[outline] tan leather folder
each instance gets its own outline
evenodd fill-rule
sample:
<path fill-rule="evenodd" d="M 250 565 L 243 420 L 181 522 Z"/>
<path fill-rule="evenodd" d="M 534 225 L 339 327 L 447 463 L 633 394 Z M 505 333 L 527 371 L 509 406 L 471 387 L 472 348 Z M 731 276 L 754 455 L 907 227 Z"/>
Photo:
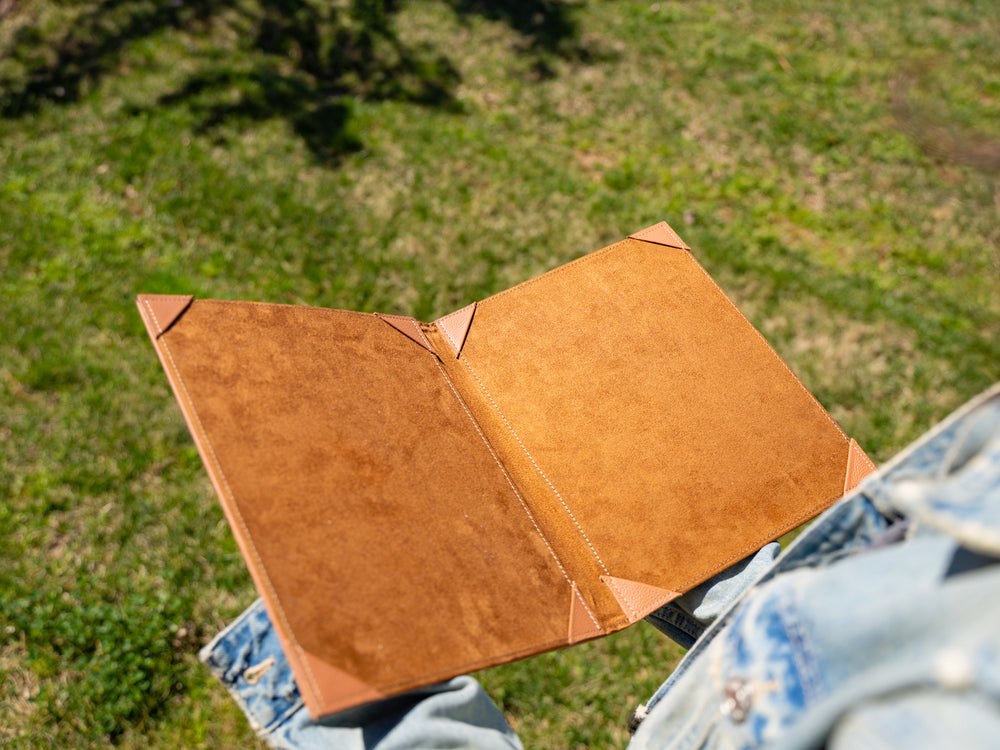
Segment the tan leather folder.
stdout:
<path fill-rule="evenodd" d="M 296 306 L 193 299 L 186 296 L 140 295 L 138 307 L 313 717 L 454 676 L 618 631 L 816 514 L 874 468 L 694 259 L 683 241 L 663 223 L 428 324 L 406 317 Z"/>

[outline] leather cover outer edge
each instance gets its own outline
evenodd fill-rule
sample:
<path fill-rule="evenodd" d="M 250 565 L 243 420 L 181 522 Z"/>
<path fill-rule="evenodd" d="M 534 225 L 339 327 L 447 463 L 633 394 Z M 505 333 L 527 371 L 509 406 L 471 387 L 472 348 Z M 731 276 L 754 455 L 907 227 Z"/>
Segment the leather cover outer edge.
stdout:
<path fill-rule="evenodd" d="M 186 304 L 168 325 L 162 326 L 150 304 L 169 295 L 138 295 L 136 302 L 140 314 L 195 445 L 254 583 L 263 600 L 271 621 L 295 675 L 313 674 L 305 654 L 299 647 L 285 621 L 265 571 L 258 565 L 238 509 L 229 493 L 225 478 L 215 460 L 195 412 L 179 379 L 169 349 L 160 337 L 196 302 L 192 296 L 186 296 Z M 319 691 L 315 681 L 296 679 L 299 690 L 311 715 L 315 717 L 358 704 L 355 699 L 331 704 Z"/>
<path fill-rule="evenodd" d="M 157 355 L 245 563 L 296 678 L 296 683 L 310 716 L 315 719 L 420 687 L 432 681 L 427 676 L 396 685 L 391 692 L 382 692 L 335 667 L 300 646 L 285 618 L 277 596 L 272 588 L 267 572 L 257 558 L 237 505 L 229 490 L 225 476 L 218 464 L 182 381 L 179 377 L 169 347 L 161 337 L 197 301 L 192 296 L 172 295 L 137 295 L 136 304 Z M 620 630 L 627 624 L 604 630 L 596 622 L 573 584 L 568 616 L 570 632 L 557 642 L 539 645 L 514 653 L 494 656 L 461 671 L 443 671 L 432 676 L 434 682 L 562 648 Z M 156 314 L 158 301 L 176 309 L 183 301 L 183 307 L 169 323 L 161 323 Z M 376 316 L 398 329 L 404 316 L 395 316 L 391 322 L 382 315 Z M 404 334 L 437 355 L 431 347 L 402 330 Z M 410 318 L 418 328 L 420 323 Z"/>
<path fill-rule="evenodd" d="M 382 697 L 382 692 L 349 677 L 346 681 L 337 678 L 338 670 L 299 647 L 281 613 L 281 608 L 269 583 L 267 573 L 255 558 L 235 501 L 177 371 L 163 334 L 180 321 L 191 305 L 198 303 L 189 295 L 138 295 L 137 306 L 188 427 L 258 590 L 261 594 L 286 653 L 296 675 L 316 675 L 311 679 L 297 680 L 307 707 L 314 718 Z M 550 644 L 512 657 L 521 658 L 593 638 L 622 629 L 643 616 L 647 608 L 655 609 L 679 594 L 665 589 L 639 591 L 645 584 L 601 576 L 621 605 L 628 620 L 620 625 L 599 625 L 578 601 L 580 594 L 574 582 L 570 599 L 566 640 L 560 644 Z M 435 322 L 438 329 L 444 331 L 456 358 L 460 356 L 477 304 L 473 303 Z M 848 490 L 875 468 L 854 440 L 850 439 L 847 448 L 844 491 Z M 669 226 L 662 222 L 629 236 L 635 239 L 685 250 L 690 250 Z M 420 324 L 411 317 L 377 315 L 384 321 L 429 351 L 435 352 L 420 330 Z M 329 694 L 316 681 L 325 683 L 343 683 L 342 700 Z M 504 663 L 512 659 L 498 657 L 476 668 Z M 632 584 L 631 594 L 622 594 L 621 584 Z M 425 683 L 412 683 L 408 689 Z"/>

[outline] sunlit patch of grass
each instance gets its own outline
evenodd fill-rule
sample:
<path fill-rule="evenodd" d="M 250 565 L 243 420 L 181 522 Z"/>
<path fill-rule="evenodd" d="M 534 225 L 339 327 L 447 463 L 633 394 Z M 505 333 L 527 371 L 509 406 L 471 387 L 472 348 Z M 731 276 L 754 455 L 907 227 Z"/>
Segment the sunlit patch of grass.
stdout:
<path fill-rule="evenodd" d="M 603 639 L 578 646 L 570 650 L 543 655 L 529 660 L 495 668 L 476 675 L 504 712 L 526 747 L 559 749 L 569 747 L 624 747 L 628 742 L 627 723 L 634 710 L 652 695 L 680 659 L 683 650 L 646 623 L 640 624 Z"/>

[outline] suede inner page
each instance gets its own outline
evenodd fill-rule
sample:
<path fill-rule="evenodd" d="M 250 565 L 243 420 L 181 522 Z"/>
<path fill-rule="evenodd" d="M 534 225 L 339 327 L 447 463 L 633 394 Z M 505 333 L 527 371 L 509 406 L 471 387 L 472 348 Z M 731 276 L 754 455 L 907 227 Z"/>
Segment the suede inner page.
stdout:
<path fill-rule="evenodd" d="M 460 355 L 447 365 L 477 408 L 495 446 L 561 557 L 579 556 L 571 573 L 585 598 L 599 610 L 604 625 L 619 608 L 608 595 L 606 578 L 622 579 L 683 592 L 815 514 L 843 494 L 848 438 L 686 250 L 629 239 L 478 303 Z"/>
<path fill-rule="evenodd" d="M 573 586 L 441 368 L 437 357 L 377 316 L 305 307 L 196 300 L 157 344 L 257 584 L 289 648 L 302 650 L 352 678 L 344 682 L 391 693 L 567 643 Z M 321 684 L 310 706 L 314 715 L 357 702 L 356 696 L 327 694 Z"/>
<path fill-rule="evenodd" d="M 699 265 L 664 223 L 427 325 L 409 318 L 296 306 L 203 300 L 171 295 L 140 295 L 139 308 L 240 546 L 314 717 L 484 667 L 505 662 L 618 630 L 821 511 L 872 466 Z"/>
<path fill-rule="evenodd" d="M 597 618 L 601 627 L 612 632 L 630 623 L 612 592 L 599 582 L 605 571 L 595 561 L 573 520 L 554 499 L 552 486 L 546 474 L 540 470 L 520 439 L 518 429 L 508 421 L 506 411 L 502 410 L 484 387 L 485 382 L 480 373 L 472 368 L 464 350 L 460 357 L 442 356 L 441 360 L 450 380 L 459 392 L 521 493 L 543 532 L 554 548 L 570 579 L 579 582 L 580 596 Z M 448 343 L 436 326 L 430 326 L 424 333 L 437 351 L 449 352 Z M 537 408 L 544 409 L 544 405 L 538 403 Z M 543 394 L 533 391 L 540 399 Z M 477 324 L 474 316 L 473 327 Z"/>

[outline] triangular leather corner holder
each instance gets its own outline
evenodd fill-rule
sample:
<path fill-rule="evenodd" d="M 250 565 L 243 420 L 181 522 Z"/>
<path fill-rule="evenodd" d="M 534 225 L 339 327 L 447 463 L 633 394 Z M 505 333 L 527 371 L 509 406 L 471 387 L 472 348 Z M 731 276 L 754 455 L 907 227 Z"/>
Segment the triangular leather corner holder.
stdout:
<path fill-rule="evenodd" d="M 376 313 L 375 315 L 394 328 L 399 331 L 418 344 L 429 351 L 434 352 L 426 338 L 420 329 L 418 321 L 411 317 Z"/>
<path fill-rule="evenodd" d="M 300 691 L 313 718 L 319 718 L 320 714 L 384 698 L 384 694 L 355 677 L 299 647 L 297 651 L 308 678 L 309 686 L 300 684 Z"/>
<path fill-rule="evenodd" d="M 633 581 L 609 576 L 600 576 L 601 580 L 607 585 L 631 623 L 635 622 L 680 595 L 680 592 L 673 591 L 654 586 Z"/>
<path fill-rule="evenodd" d="M 684 250 L 691 250 L 666 222 L 660 222 L 636 233 L 629 235 L 630 238 Z"/>
<path fill-rule="evenodd" d="M 137 296 L 137 305 L 150 333 L 153 338 L 157 338 L 167 331 L 186 310 L 194 299 L 193 295 L 168 295 L 142 294 Z"/>
<path fill-rule="evenodd" d="M 476 302 L 473 303 L 459 310 L 449 314 L 437 320 L 435 324 L 442 333 L 454 352 L 457 359 L 460 354 L 465 342 L 476 308 Z"/>
<path fill-rule="evenodd" d="M 869 474 L 876 471 L 876 467 L 860 447 L 854 439 L 850 439 L 844 487 L 843 493 L 846 494 L 853 489 Z"/>
<path fill-rule="evenodd" d="M 598 624 L 582 597 L 577 586 L 573 582 L 570 608 L 568 642 L 571 644 L 603 634 L 604 630 Z"/>

